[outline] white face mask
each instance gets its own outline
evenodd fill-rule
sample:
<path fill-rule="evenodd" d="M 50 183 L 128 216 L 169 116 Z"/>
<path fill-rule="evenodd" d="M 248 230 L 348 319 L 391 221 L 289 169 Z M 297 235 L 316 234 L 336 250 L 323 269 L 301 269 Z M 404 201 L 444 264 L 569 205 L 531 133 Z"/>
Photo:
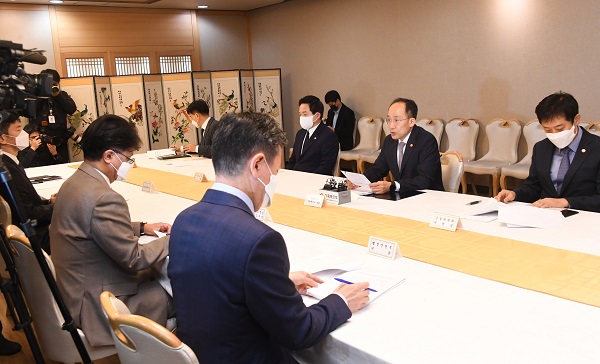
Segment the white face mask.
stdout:
<path fill-rule="evenodd" d="M 257 177 L 257 178 L 265 187 L 265 193 L 262 204 L 262 207 L 269 207 L 272 203 L 274 197 L 275 191 L 277 184 L 277 176 L 272 174 L 272 173 L 268 164 L 265 159 L 265 162 L 270 173 L 270 180 L 268 184 L 265 184 L 261 179 Z"/>
<path fill-rule="evenodd" d="M 575 131 L 576 126 L 574 125 L 570 129 L 559 132 L 553 133 L 546 133 L 547 138 L 554 144 L 557 148 L 562 149 L 566 147 L 573 141 L 576 136 Z"/>
<path fill-rule="evenodd" d="M 133 166 L 133 163 L 129 163 L 128 161 L 124 162 L 119 157 L 116 152 L 115 155 L 121 161 L 121 165 L 118 169 L 114 167 L 111 162 L 111 166 L 117 171 L 117 181 L 121 181 L 125 180 L 126 177 L 129 172 Z"/>
<path fill-rule="evenodd" d="M 194 120 L 192 120 L 192 125 L 197 128 L 199 128 L 198 122 Z"/>
<path fill-rule="evenodd" d="M 309 129 L 313 126 L 313 115 L 309 116 L 300 116 L 300 124 L 301 128 L 308 130 Z"/>
<path fill-rule="evenodd" d="M 23 130 L 21 130 L 20 134 L 17 136 L 3 135 L 13 138 L 15 138 L 15 144 L 8 143 L 6 144 L 10 145 L 17 147 L 19 150 L 23 150 L 26 148 L 30 146 L 29 138 L 29 134 Z"/>

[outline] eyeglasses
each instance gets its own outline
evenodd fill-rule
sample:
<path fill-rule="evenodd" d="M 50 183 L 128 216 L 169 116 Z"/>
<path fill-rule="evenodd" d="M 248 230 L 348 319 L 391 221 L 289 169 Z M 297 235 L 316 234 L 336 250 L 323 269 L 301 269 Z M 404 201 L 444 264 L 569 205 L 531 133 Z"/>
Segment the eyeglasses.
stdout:
<path fill-rule="evenodd" d="M 135 163 L 135 159 L 133 158 L 131 158 L 127 156 L 121 152 L 117 151 L 114 152 L 117 153 L 125 157 L 126 159 L 127 157 L 127 161 L 125 161 L 129 164 L 133 164 Z"/>
<path fill-rule="evenodd" d="M 403 121 L 408 120 L 411 118 L 406 118 L 398 120 L 399 119 L 394 119 L 386 118 L 386 120 L 385 120 L 388 125 L 397 124 Z"/>

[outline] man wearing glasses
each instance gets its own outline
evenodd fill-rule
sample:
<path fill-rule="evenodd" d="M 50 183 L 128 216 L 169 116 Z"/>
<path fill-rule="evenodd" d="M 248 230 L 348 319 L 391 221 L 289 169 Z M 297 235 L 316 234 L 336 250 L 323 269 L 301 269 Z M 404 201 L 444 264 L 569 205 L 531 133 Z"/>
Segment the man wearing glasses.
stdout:
<path fill-rule="evenodd" d="M 363 174 L 372 182 L 369 186 L 375 194 L 382 194 L 390 191 L 394 191 L 402 193 L 422 189 L 444 190 L 442 181 L 439 151 L 436 139 L 432 134 L 415 124 L 418 110 L 416 103 L 411 99 L 397 98 L 390 105 L 386 120 L 391 133 L 385 138 L 380 154 L 372 167 Z M 392 172 L 393 182 L 380 180 Z M 357 187 L 348 181 L 349 188 L 353 189 Z"/>
<path fill-rule="evenodd" d="M 145 316 L 165 326 L 168 317 L 172 315 L 171 298 L 154 277 L 150 268 L 156 264 L 162 264 L 168 254 L 169 236 L 160 238 L 143 245 L 137 243 L 140 235 L 156 235 L 155 231 L 170 232 L 171 225 L 164 223 L 147 224 L 138 222 L 131 222 L 127 203 L 121 195 L 111 189 L 110 184 L 116 180 L 124 180 L 135 162 L 131 157 L 141 142 L 134 125 L 119 116 L 104 115 L 92 123 L 83 134 L 81 144 L 85 160 L 78 169 L 60 188 L 54 209 L 50 235 L 52 254 L 59 289 L 77 327 L 82 329 L 92 346 L 113 345 L 111 335 L 99 301 L 100 294 L 104 291 L 110 291 L 127 305 L 132 313 Z"/>

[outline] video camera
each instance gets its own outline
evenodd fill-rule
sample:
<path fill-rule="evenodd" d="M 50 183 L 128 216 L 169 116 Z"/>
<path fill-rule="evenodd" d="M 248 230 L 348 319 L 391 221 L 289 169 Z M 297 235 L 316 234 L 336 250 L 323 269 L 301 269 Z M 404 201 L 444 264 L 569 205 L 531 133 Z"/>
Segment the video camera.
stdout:
<path fill-rule="evenodd" d="M 52 93 L 52 85 L 53 79 L 51 74 L 30 74 L 26 73 L 23 67 L 23 62 L 26 62 L 40 65 L 45 64 L 47 59 L 42 53 L 44 51 L 32 50 L 25 50 L 21 44 L 0 40 L 0 122 L 9 116 L 9 113 L 13 113 L 30 118 L 36 118 L 37 103 L 39 98 L 48 98 Z"/>
<path fill-rule="evenodd" d="M 68 139 L 72 139 L 75 143 L 79 143 L 82 137 L 76 134 L 76 129 L 71 125 L 65 132 L 62 136 L 52 136 L 44 133 L 40 133 L 40 141 L 45 144 L 49 144 L 59 146 Z"/>

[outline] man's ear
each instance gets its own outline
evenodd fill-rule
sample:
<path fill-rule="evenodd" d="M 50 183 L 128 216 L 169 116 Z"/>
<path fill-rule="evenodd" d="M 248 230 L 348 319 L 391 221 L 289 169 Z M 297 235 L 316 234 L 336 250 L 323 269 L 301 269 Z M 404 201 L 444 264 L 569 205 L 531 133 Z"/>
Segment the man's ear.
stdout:
<path fill-rule="evenodd" d="M 264 153 L 260 152 L 252 156 L 250 160 L 251 172 L 254 177 L 257 177 L 259 169 L 263 167 L 266 158 L 265 157 Z"/>
<path fill-rule="evenodd" d="M 115 152 L 114 151 L 109 149 L 103 152 L 102 157 L 101 159 L 106 163 L 110 164 L 112 160 L 112 156 L 113 156 Z"/>

